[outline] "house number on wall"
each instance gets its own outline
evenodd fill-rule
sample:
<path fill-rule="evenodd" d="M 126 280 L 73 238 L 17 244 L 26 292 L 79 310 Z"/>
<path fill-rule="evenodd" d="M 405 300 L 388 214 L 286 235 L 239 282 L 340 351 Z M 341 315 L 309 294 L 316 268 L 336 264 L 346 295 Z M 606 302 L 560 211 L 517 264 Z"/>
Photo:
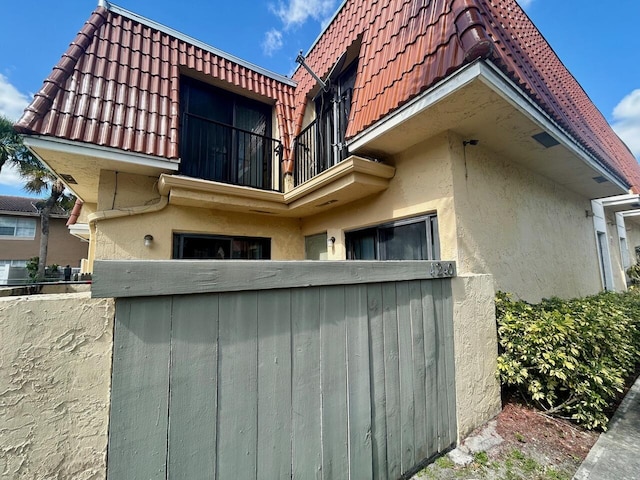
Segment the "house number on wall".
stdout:
<path fill-rule="evenodd" d="M 437 262 L 431 263 L 430 273 L 432 277 L 449 277 L 453 276 L 455 271 L 453 263 L 449 262 L 445 263 Z"/>

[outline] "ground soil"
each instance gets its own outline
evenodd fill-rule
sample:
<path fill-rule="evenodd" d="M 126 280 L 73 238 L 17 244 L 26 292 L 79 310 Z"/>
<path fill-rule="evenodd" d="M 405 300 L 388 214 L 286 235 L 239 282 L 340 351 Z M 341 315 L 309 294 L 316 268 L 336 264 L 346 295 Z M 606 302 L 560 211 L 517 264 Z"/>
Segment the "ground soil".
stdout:
<path fill-rule="evenodd" d="M 470 452 L 473 460 L 467 465 L 460 465 L 453 462 L 450 456 L 443 456 L 414 477 L 414 479 L 480 479 L 513 480 L 548 479 L 552 480 L 571 479 L 577 469 L 599 436 L 597 432 L 583 430 L 567 421 L 550 417 L 513 400 L 508 400 L 500 414 L 490 424 L 490 428 L 502 438 L 502 442 L 483 451 Z M 471 436 L 476 435 L 488 426 L 483 426 Z"/>

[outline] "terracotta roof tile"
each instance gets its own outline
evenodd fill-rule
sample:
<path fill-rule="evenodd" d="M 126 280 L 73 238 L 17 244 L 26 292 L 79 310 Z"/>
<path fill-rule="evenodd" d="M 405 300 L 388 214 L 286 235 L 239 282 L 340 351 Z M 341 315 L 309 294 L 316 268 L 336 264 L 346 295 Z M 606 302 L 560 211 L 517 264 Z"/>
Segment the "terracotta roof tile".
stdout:
<path fill-rule="evenodd" d="M 359 61 L 347 136 L 351 137 L 372 125 L 466 63 L 481 57 L 490 60 L 512 79 L 542 108 L 607 168 L 626 178 L 630 184 L 640 188 L 640 168 L 630 152 L 620 140 L 526 15 L 514 0 L 348 0 L 341 8 L 307 55 L 307 64 L 321 77 L 325 76 L 347 48 L 360 42 Z M 179 72 L 192 71 L 249 91 L 274 104 L 278 126 L 284 146 L 285 170 L 292 170 L 291 143 L 301 129 L 308 96 L 316 83 L 304 69 L 298 69 L 294 76 L 297 86 L 236 59 L 151 22 L 145 23 L 121 9 L 99 7 L 91 16 L 56 66 L 15 127 L 19 132 L 54 136 L 174 159 L 178 158 L 179 104 Z"/>
<path fill-rule="evenodd" d="M 185 40 L 125 16 L 119 12 L 98 7 L 72 43 L 16 126 L 19 132 L 48 135 L 174 159 L 178 158 L 179 100 L 179 71 L 184 68 L 211 75 L 230 84 L 252 91 L 277 105 L 285 101 L 285 92 L 293 92 L 293 87 L 194 45 Z M 286 132 L 287 115 L 293 115 L 290 109 L 280 109 L 284 113 L 279 116 L 280 130 Z M 288 136 L 284 136 L 285 148 L 289 147 Z"/>

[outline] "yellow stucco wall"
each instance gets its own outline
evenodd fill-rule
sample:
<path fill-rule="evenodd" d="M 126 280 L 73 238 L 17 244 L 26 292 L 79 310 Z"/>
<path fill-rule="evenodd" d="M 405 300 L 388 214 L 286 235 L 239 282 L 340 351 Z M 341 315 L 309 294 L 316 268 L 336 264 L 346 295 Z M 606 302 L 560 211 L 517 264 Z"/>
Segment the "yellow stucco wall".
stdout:
<path fill-rule="evenodd" d="M 328 259 L 346 259 L 344 232 L 375 225 L 403 218 L 438 212 L 441 255 L 442 259 L 455 259 L 456 234 L 455 219 L 453 212 L 453 191 L 448 136 L 444 134 L 421 143 L 386 161 L 396 167 L 396 175 L 391 181 L 388 189 L 380 194 L 302 220 L 302 233 L 306 236 L 326 231 L 329 238 L 333 235 L 336 239 L 335 245 L 329 252 Z"/>
<path fill-rule="evenodd" d="M 457 258 L 459 271 L 463 273 L 487 273 L 493 275 L 497 289 L 513 293 L 526 300 L 534 302 L 549 296 L 571 297 L 597 293 L 601 288 L 592 218 L 586 218 L 585 211 L 590 209 L 590 201 L 548 179 L 497 155 L 479 145 L 463 147 L 462 138 L 452 133 L 451 138 L 457 232 Z"/>
<path fill-rule="evenodd" d="M 3 478 L 18 479 L 100 479 L 105 477 L 114 308 L 112 299 L 91 299 L 89 293 L 0 298 L 0 406 L 0 432 L 0 468 Z"/>
<path fill-rule="evenodd" d="M 300 232 L 299 220 L 295 219 L 248 215 L 237 213 L 169 205 L 162 210 L 155 213 L 125 217 L 111 220 L 101 220 L 97 222 L 96 241 L 96 259 L 172 259 L 172 233 L 191 233 L 265 237 L 271 238 L 271 256 L 273 260 L 304 259 L 304 240 Z M 147 234 L 153 235 L 154 241 L 150 248 L 145 247 L 143 237 Z"/>
<path fill-rule="evenodd" d="M 640 247 L 640 224 L 636 222 L 640 220 L 625 219 L 625 223 L 627 236 L 627 242 L 629 250 L 629 258 L 632 265 L 637 263 L 636 258 L 635 248 L 636 246 Z M 639 216 L 634 218 L 640 218 Z"/>
<path fill-rule="evenodd" d="M 501 409 L 500 384 L 497 377 L 497 355 L 498 351 L 493 282 L 491 275 L 461 275 L 452 279 L 452 291 L 454 314 L 454 344 L 456 379 L 456 406 L 459 441 L 475 429 L 498 414 Z"/>

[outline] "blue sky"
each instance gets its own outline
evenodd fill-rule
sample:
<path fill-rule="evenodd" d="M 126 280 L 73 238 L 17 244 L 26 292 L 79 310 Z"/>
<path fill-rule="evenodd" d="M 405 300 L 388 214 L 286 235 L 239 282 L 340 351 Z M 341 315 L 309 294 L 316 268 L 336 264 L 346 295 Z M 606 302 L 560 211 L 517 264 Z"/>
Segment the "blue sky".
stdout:
<path fill-rule="evenodd" d="M 630 0 L 604 3 L 600 0 L 521 0 L 521 5 L 596 105 L 638 158 L 640 158 L 640 37 L 637 33 L 637 20 L 640 16 L 640 1 Z M 307 51 L 343 0 L 193 0 L 189 1 L 161 0 L 120 0 L 113 3 L 208 43 L 215 47 L 280 74 L 290 75 L 295 67 L 294 59 L 300 50 Z M 33 94 L 38 91 L 42 83 L 97 4 L 98 0 L 61 0 L 46 3 L 41 0 L 2 1 L 0 12 L 0 114 L 16 119 Z M 0 195 L 26 195 L 14 173 L 5 167 L 0 175 Z"/>

